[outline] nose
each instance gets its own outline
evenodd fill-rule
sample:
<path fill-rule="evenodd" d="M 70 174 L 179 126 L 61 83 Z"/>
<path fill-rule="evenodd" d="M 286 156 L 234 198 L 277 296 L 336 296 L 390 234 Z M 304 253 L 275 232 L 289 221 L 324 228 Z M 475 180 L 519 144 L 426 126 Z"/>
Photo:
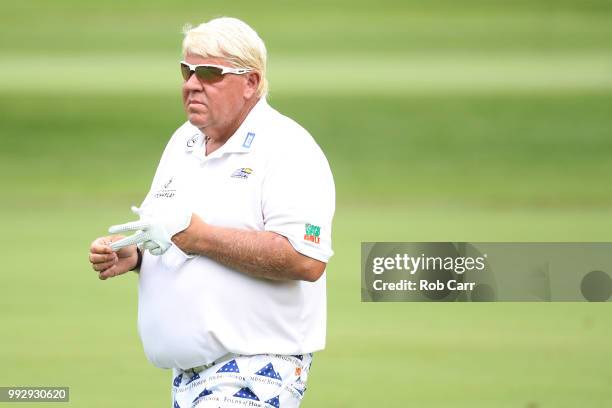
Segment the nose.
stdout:
<path fill-rule="evenodd" d="M 192 73 L 188 80 L 184 82 L 183 87 L 185 90 L 190 91 L 197 91 L 202 90 L 202 85 L 201 83 L 196 76 L 195 73 Z"/>

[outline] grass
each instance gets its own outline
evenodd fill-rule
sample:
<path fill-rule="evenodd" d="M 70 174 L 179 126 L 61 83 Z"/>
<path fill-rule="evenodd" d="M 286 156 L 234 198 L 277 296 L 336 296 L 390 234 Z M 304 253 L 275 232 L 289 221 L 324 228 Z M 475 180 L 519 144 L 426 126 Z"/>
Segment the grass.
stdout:
<path fill-rule="evenodd" d="M 600 92 L 612 90 L 612 58 L 608 51 L 559 51 L 497 52 L 479 50 L 466 52 L 433 51 L 407 52 L 398 55 L 378 51 L 367 55 L 356 52 L 335 53 L 319 52 L 302 55 L 274 53 L 269 64 L 272 96 L 302 95 L 309 96 L 327 94 L 361 97 L 377 95 L 410 96 L 428 94 L 440 95 L 455 94 L 463 95 L 507 93 L 522 95 L 549 93 L 574 93 L 587 90 Z M 112 53 L 104 54 L 89 53 L 72 55 L 40 53 L 32 55 L 4 54 L 0 80 L 0 85 L 5 92 L 33 92 L 45 94 L 75 94 L 82 97 L 92 93 L 98 95 L 171 94 L 181 85 L 178 70 L 179 54 Z M 41 66 L 45 67 L 43 76 L 53 79 L 48 81 L 31 81 L 40 75 Z"/>
<path fill-rule="evenodd" d="M 612 101 L 612 93 L 587 92 L 534 95 L 527 94 L 386 96 L 375 95 L 355 101 L 350 95 L 327 95 L 325 104 L 320 104 L 317 97 L 273 95 L 272 104 L 308 128 L 328 155 L 336 178 L 340 203 L 375 203 L 383 205 L 416 207 L 482 206 L 500 208 L 527 207 L 584 209 L 609 208 L 612 203 L 612 190 L 605 177 L 612 167 L 608 107 Z M 40 204 L 40 199 L 91 201 L 124 199 L 123 203 L 139 201 L 148 187 L 157 162 L 168 137 L 184 119 L 178 95 L 89 96 L 86 101 L 78 95 L 37 95 L 34 102 L 29 96 L 14 94 L 0 99 L 0 108 L 5 113 L 4 136 L 0 141 L 0 170 L 11 176 L 13 194 L 7 195 L 3 205 L 21 205 L 25 197 Z"/>

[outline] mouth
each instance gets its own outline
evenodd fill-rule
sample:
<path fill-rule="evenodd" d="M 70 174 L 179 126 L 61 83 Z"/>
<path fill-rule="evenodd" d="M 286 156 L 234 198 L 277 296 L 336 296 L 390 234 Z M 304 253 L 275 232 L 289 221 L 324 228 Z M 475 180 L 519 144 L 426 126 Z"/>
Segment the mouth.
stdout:
<path fill-rule="evenodd" d="M 188 105 L 204 105 L 204 103 L 196 100 L 188 100 Z"/>

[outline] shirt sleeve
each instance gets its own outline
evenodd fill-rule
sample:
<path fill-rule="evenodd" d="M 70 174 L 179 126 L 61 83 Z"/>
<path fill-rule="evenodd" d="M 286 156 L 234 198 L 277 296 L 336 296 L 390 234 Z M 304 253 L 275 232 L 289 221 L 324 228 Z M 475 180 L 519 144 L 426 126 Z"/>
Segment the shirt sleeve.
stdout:
<path fill-rule="evenodd" d="M 309 142 L 276 151 L 270 160 L 262 188 L 262 202 L 264 229 L 285 236 L 294 248 L 299 253 L 326 263 L 333 254 L 331 241 L 332 221 L 335 209 L 335 190 L 333 178 L 328 162 L 318 145 L 308 135 Z"/>

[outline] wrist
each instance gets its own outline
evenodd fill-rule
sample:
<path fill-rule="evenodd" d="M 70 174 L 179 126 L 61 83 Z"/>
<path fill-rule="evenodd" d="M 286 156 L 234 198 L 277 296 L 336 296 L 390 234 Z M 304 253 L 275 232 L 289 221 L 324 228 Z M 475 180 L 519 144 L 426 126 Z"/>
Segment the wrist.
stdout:
<path fill-rule="evenodd" d="M 136 248 L 136 264 L 130 270 L 132 271 L 139 272 L 142 263 L 143 255 L 141 250 L 137 245 Z"/>

